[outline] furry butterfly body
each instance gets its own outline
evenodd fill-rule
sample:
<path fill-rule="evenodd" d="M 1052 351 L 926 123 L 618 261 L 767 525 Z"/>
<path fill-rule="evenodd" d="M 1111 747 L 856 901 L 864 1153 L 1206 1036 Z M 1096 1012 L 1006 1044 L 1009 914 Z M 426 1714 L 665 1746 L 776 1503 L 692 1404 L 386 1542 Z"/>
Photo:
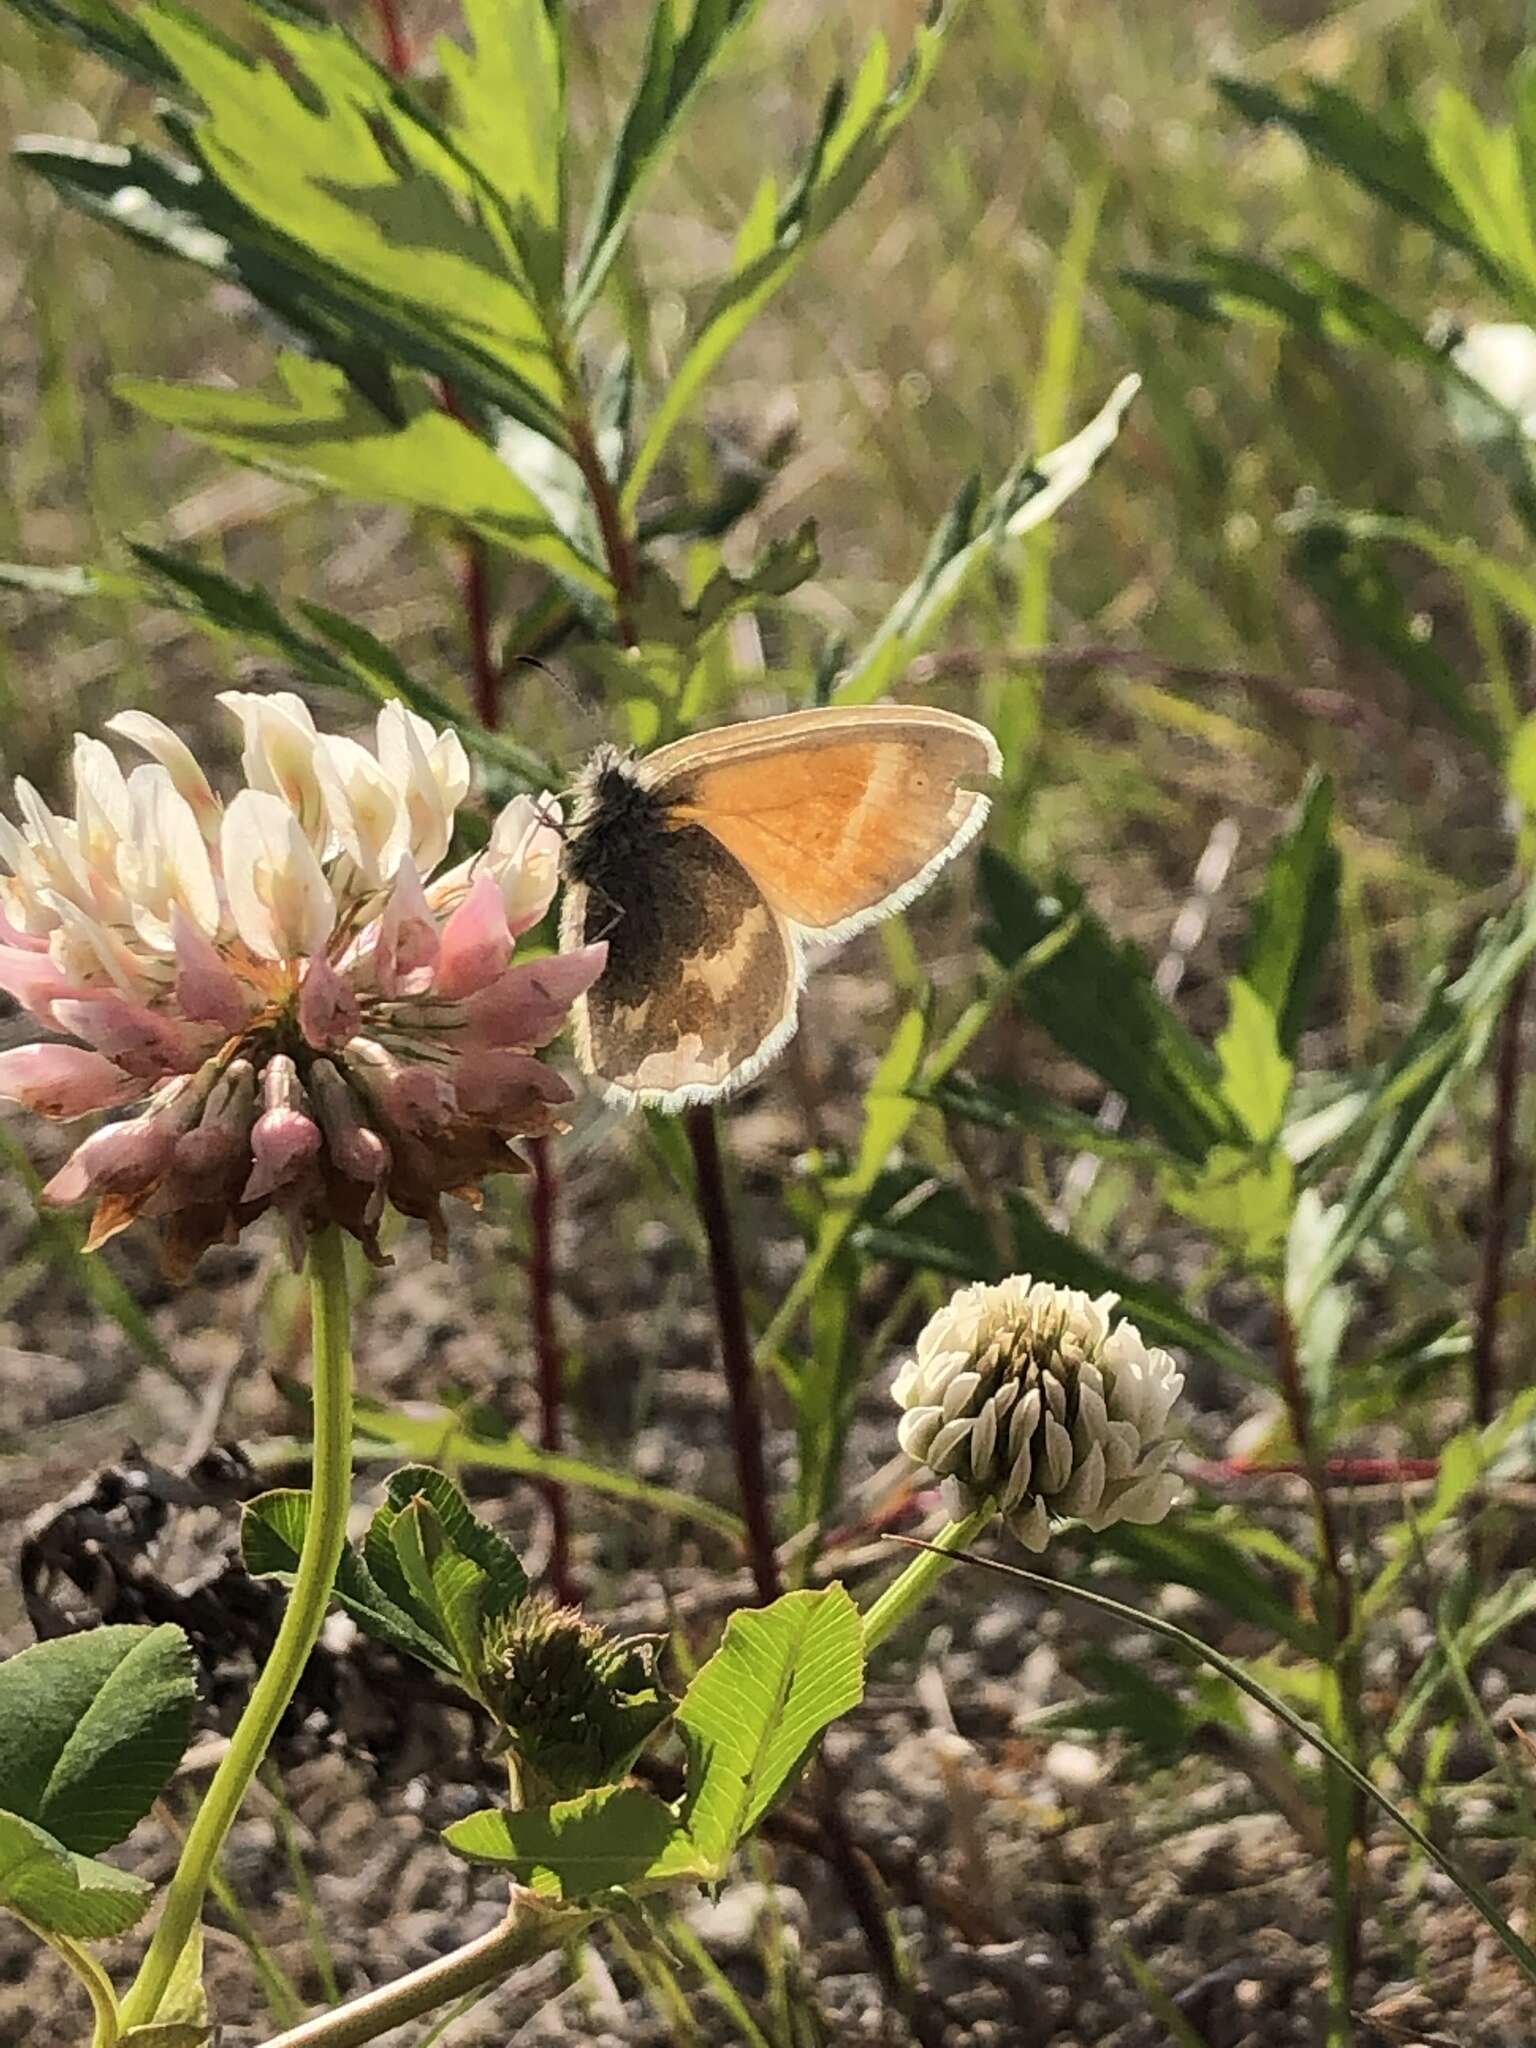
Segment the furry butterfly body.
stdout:
<path fill-rule="evenodd" d="M 725 1095 L 757 1074 L 793 1034 L 803 973 L 803 940 L 838 940 L 911 901 L 982 827 L 989 801 L 973 784 L 998 772 L 997 744 L 981 725 L 947 712 L 905 706 L 793 713 L 697 734 L 640 759 L 602 748 L 583 771 L 567 847 L 562 942 L 567 948 L 607 939 L 608 968 L 575 1011 L 577 1056 L 614 1102 L 675 1108 Z"/>

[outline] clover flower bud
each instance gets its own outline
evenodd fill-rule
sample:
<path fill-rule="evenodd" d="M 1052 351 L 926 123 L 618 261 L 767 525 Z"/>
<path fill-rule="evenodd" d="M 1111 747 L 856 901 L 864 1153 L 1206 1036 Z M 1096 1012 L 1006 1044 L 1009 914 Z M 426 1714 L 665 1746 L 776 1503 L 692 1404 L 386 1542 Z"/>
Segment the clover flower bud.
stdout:
<path fill-rule="evenodd" d="M 395 702 L 380 711 L 372 753 L 355 739 L 321 734 L 296 695 L 229 692 L 220 700 L 241 726 L 246 787 L 222 805 L 184 742 L 146 712 L 119 713 L 108 727 L 151 757 L 126 775 L 102 741 L 76 739 L 74 816 L 54 816 L 30 783 L 14 785 L 20 824 L 0 816 L 0 989 L 73 1044 L 41 1043 L 0 1052 L 0 1097 L 61 1120 L 113 1109 L 131 1113 L 88 1136 L 43 1191 L 50 1206 L 95 1200 L 89 1245 L 99 1245 L 141 1215 L 158 1220 L 167 1268 L 182 1278 L 203 1251 L 274 1207 L 299 1254 L 310 1231 L 334 1220 L 381 1260 L 378 1233 L 386 1204 L 429 1223 L 435 1253 L 445 1250 L 444 1195 L 475 1203 L 484 1175 L 526 1169 L 514 1142 L 559 1131 L 568 1086 L 536 1057 L 604 966 L 604 946 L 514 964 L 516 942 L 546 911 L 556 886 L 559 814 L 549 798 L 512 800 L 480 854 L 437 879 L 470 778 L 462 744 Z"/>
<path fill-rule="evenodd" d="M 938 1477 L 948 1513 L 958 1521 L 992 1504 L 1026 1548 L 1042 1550 L 1055 1520 L 1072 1518 L 1097 1531 L 1119 1521 L 1150 1523 L 1163 1519 L 1177 1498 L 1180 1482 L 1167 1468 L 1177 1445 L 1164 1431 L 1183 1379 L 1167 1352 L 1147 1346 L 1131 1322 L 1110 1323 L 1115 1294 L 1098 1297 L 1016 1275 L 997 1284 L 966 1287 L 929 1320 L 893 1385 L 893 1397 L 903 1411 L 897 1436 L 904 1451 Z"/>
<path fill-rule="evenodd" d="M 647 1737 L 670 1715 L 672 1704 L 656 1674 L 660 1637 L 611 1638 L 573 1609 L 533 1594 L 495 1624 L 484 1648 L 486 1701 L 504 1729 L 526 1795 L 565 1798 L 624 1776 Z"/>

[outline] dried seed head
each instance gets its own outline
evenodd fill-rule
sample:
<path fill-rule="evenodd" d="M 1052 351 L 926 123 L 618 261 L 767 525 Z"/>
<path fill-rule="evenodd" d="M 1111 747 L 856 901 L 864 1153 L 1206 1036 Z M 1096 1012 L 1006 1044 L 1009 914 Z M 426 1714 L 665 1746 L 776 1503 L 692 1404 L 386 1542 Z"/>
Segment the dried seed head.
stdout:
<path fill-rule="evenodd" d="M 901 1447 L 940 1479 L 948 1511 L 957 1521 L 991 1502 L 1028 1549 L 1044 1549 L 1053 1519 L 1072 1517 L 1097 1530 L 1119 1521 L 1150 1523 L 1162 1519 L 1178 1496 L 1178 1479 L 1166 1469 L 1176 1447 L 1164 1429 L 1183 1380 L 1167 1352 L 1147 1346 L 1132 1323 L 1109 1323 L 1117 1297 L 1088 1295 L 1016 1275 L 996 1285 L 979 1284 L 960 1291 L 928 1322 L 892 1390 L 903 1412 L 897 1432 Z"/>

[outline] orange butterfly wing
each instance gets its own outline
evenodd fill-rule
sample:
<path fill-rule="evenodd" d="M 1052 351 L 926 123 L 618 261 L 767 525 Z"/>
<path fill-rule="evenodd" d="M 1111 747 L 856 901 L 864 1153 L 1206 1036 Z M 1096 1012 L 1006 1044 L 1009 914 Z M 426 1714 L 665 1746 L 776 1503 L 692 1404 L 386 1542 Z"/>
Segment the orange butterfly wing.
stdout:
<path fill-rule="evenodd" d="M 646 783 L 667 801 L 670 820 L 701 825 L 736 857 L 774 909 L 797 926 L 820 936 L 842 937 L 909 901 L 980 829 L 989 808 L 986 796 L 969 786 L 996 774 L 1001 762 L 995 742 L 982 726 L 953 714 L 914 706 L 799 712 L 699 735 L 663 749 L 641 763 Z"/>

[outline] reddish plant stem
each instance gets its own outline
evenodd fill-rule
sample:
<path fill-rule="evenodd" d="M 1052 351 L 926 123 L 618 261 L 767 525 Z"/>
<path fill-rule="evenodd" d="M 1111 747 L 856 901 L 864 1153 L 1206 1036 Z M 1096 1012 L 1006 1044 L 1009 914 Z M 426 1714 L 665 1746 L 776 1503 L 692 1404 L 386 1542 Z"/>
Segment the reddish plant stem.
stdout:
<path fill-rule="evenodd" d="M 413 51 L 401 24 L 396 0 L 374 0 L 375 11 L 384 44 L 386 65 L 393 75 L 401 79 L 409 74 L 414 60 Z"/>
<path fill-rule="evenodd" d="M 533 1168 L 529 1207 L 532 1242 L 529 1264 L 530 1305 L 534 1331 L 542 1448 L 558 1456 L 563 1442 L 564 1359 L 556 1327 L 554 1245 L 558 1179 L 549 1140 L 539 1137 L 528 1144 Z M 552 1528 L 548 1576 L 552 1595 L 563 1604 L 573 1604 L 578 1597 L 570 1566 L 568 1497 L 564 1486 L 552 1479 L 542 1483 Z"/>
<path fill-rule="evenodd" d="M 1509 988 L 1501 1021 L 1495 1067 L 1495 1097 L 1490 1143 L 1488 1186 L 1471 1361 L 1471 1393 L 1474 1418 L 1479 1428 L 1487 1428 L 1497 1415 L 1499 1388 L 1498 1339 L 1515 1175 L 1515 1140 L 1522 1062 L 1524 1016 L 1531 971 L 1523 968 Z"/>
<path fill-rule="evenodd" d="M 1318 1445 L 1310 1394 L 1303 1375 L 1295 1327 L 1284 1303 L 1277 1305 L 1277 1355 L 1281 1391 L 1302 1466 L 1312 1494 L 1319 1552 L 1317 1580 L 1324 1631 L 1331 1646 L 1349 1752 L 1355 1758 L 1359 1750 L 1357 1658 L 1348 1645 L 1353 1625 L 1353 1592 L 1344 1559 L 1335 1506 L 1328 1486 L 1328 1462 Z M 1359 1971 L 1361 1932 L 1360 1900 L 1353 1881 L 1343 1904 L 1343 1969 L 1346 1982 L 1342 1989 L 1346 2002 Z M 1350 1795 L 1351 1873 L 1363 1862 L 1367 1820 L 1364 1797 L 1356 1790 Z"/>
<path fill-rule="evenodd" d="M 559 1344 L 554 1305 L 556 1287 L 554 1251 L 557 1181 L 547 1141 L 540 1139 L 529 1144 L 533 1173 L 529 1207 L 531 1242 L 529 1262 L 530 1315 L 534 1331 L 542 1448 L 558 1454 L 563 1440 L 563 1356 Z M 460 585 L 471 664 L 473 708 L 478 721 L 489 730 L 500 722 L 500 672 L 494 655 L 487 550 L 480 537 L 467 531 L 460 537 Z M 552 1592 L 561 1602 L 571 1602 L 574 1592 L 569 1559 L 569 1513 L 566 1489 L 551 1479 L 543 1487 L 550 1517 L 551 1541 L 548 1575 Z M 389 69 L 398 78 L 409 73 L 413 56 L 399 18 L 396 0 L 374 0 Z M 474 428 L 451 385 L 444 383 L 439 396 L 443 410 L 465 427 Z"/>
<path fill-rule="evenodd" d="M 1330 1488 L 1424 1482 L 1437 1479 L 1441 1467 L 1438 1457 L 1408 1458 L 1327 1458 L 1320 1469 L 1323 1483 Z M 1200 1480 L 1217 1484 L 1274 1477 L 1300 1477 L 1313 1480 L 1313 1469 L 1301 1461 L 1275 1462 L 1237 1458 L 1201 1462 L 1192 1469 Z"/>
<path fill-rule="evenodd" d="M 500 674 L 493 655 L 488 587 L 488 566 L 485 544 L 475 535 L 465 534 L 459 542 L 461 559 L 460 585 L 470 645 L 474 709 L 478 721 L 490 730 L 497 727 L 500 714 L 499 696 Z"/>
<path fill-rule="evenodd" d="M 721 1351 L 730 1404 L 741 1509 L 747 1530 L 749 1559 L 759 1602 L 765 1605 L 779 1596 L 782 1586 L 774 1541 L 763 1450 L 763 1425 L 759 1386 L 752 1351 L 714 1113 L 710 1105 L 696 1105 L 683 1114 L 695 1167 L 698 1209 L 705 1230 Z"/>
<path fill-rule="evenodd" d="M 583 413 L 575 412 L 566 421 L 572 438 L 572 453 L 589 491 L 614 589 L 616 620 L 620 639 L 626 647 L 636 646 L 638 637 L 634 621 L 634 606 L 639 593 L 639 567 L 617 498 L 595 442 L 589 421 Z"/>

